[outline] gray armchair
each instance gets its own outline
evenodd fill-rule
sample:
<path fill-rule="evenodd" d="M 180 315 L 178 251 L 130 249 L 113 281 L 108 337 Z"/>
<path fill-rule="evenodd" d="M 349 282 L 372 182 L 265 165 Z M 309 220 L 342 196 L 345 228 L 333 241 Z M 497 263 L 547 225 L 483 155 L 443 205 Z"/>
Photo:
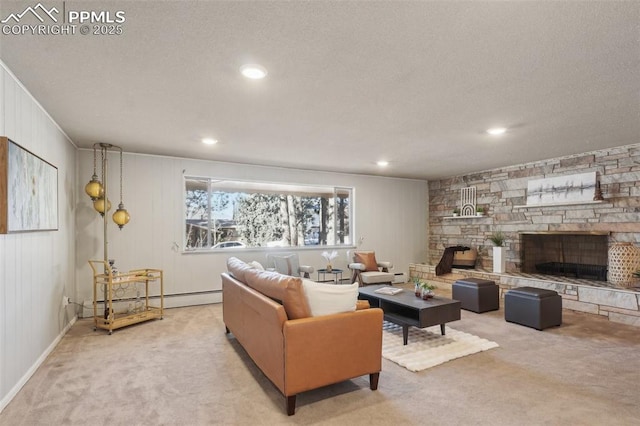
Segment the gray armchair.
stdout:
<path fill-rule="evenodd" d="M 375 284 L 391 284 L 394 280 L 394 274 L 388 271 L 393 268 L 392 262 L 380 261 L 376 260 L 374 251 L 367 251 L 356 250 L 347 252 L 349 263 L 348 267 L 352 272 L 352 283 L 358 281 L 360 286 Z"/>
<path fill-rule="evenodd" d="M 298 255 L 295 253 L 269 253 L 266 255 L 267 261 L 267 269 L 272 270 L 285 275 L 308 278 L 310 278 L 310 274 L 314 272 L 314 268 L 312 266 L 300 265 Z"/>

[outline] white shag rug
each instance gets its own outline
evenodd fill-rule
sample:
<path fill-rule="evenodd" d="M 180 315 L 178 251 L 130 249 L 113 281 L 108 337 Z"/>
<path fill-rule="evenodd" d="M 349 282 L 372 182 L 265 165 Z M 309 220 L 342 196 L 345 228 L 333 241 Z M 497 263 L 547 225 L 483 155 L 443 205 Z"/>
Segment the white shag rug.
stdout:
<path fill-rule="evenodd" d="M 455 330 L 446 325 L 445 330 L 446 335 L 442 337 L 439 325 L 421 329 L 414 327 L 409 327 L 408 345 L 403 345 L 402 327 L 384 320 L 383 327 L 383 341 L 382 356 L 414 372 L 420 371 L 452 360 L 500 346 L 496 343 L 474 335 Z"/>

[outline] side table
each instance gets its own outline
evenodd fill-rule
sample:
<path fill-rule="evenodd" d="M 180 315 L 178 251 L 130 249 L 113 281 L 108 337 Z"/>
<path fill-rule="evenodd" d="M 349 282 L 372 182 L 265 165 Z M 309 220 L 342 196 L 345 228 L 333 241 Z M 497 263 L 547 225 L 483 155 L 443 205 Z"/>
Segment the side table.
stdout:
<path fill-rule="evenodd" d="M 343 269 L 336 269 L 334 268 L 330 270 L 324 269 L 317 269 L 317 282 L 327 282 L 332 281 L 336 284 L 341 283 L 343 278 Z M 331 280 L 327 280 L 326 277 L 327 273 L 333 275 L 333 278 Z M 320 278 L 322 274 L 322 279 Z"/>
<path fill-rule="evenodd" d="M 163 299 L 163 271 L 159 269 L 138 269 L 115 275 L 106 261 L 88 260 L 93 272 L 93 293 L 94 331 L 98 328 L 106 330 L 110 336 L 115 329 L 154 319 L 163 319 L 164 304 Z M 106 291 L 106 298 L 103 302 L 105 306 L 104 315 L 98 315 L 98 299 L 99 289 Z M 116 312 L 116 305 L 123 300 L 129 302 L 129 306 L 126 310 L 120 309 Z M 136 294 L 135 298 L 126 295 L 127 289 Z M 154 285 L 156 291 L 152 291 L 150 285 Z"/>

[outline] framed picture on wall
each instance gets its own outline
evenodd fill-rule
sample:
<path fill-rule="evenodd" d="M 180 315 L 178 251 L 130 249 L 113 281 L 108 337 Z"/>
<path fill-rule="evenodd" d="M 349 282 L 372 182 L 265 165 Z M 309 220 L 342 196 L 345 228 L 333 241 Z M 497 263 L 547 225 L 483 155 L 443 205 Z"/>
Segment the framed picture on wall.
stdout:
<path fill-rule="evenodd" d="M 20 232 L 58 230 L 58 183 L 57 168 L 9 139 L 5 137 L 0 137 L 0 234 Z"/>
<path fill-rule="evenodd" d="M 596 172 L 589 172 L 579 174 L 551 177 L 529 181 L 527 189 L 527 206 L 534 205 L 546 205 L 587 202 L 591 202 L 594 198 L 596 186 Z"/>

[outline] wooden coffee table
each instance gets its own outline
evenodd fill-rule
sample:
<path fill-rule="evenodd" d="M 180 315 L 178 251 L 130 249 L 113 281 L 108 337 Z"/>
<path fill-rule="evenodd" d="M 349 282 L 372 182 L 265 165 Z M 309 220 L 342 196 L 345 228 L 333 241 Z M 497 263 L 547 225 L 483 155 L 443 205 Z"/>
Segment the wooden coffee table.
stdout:
<path fill-rule="evenodd" d="M 413 291 L 405 289 L 396 295 L 387 295 L 374 292 L 377 288 L 388 287 L 388 285 L 374 285 L 359 288 L 359 299 L 368 300 L 371 306 L 381 308 L 384 312 L 384 320 L 403 326 L 403 341 L 405 346 L 408 341 L 408 330 L 410 326 L 422 328 L 440 324 L 441 334 L 445 336 L 445 323 L 461 319 L 461 305 L 460 301 L 437 296 L 427 300 L 416 297 Z"/>

